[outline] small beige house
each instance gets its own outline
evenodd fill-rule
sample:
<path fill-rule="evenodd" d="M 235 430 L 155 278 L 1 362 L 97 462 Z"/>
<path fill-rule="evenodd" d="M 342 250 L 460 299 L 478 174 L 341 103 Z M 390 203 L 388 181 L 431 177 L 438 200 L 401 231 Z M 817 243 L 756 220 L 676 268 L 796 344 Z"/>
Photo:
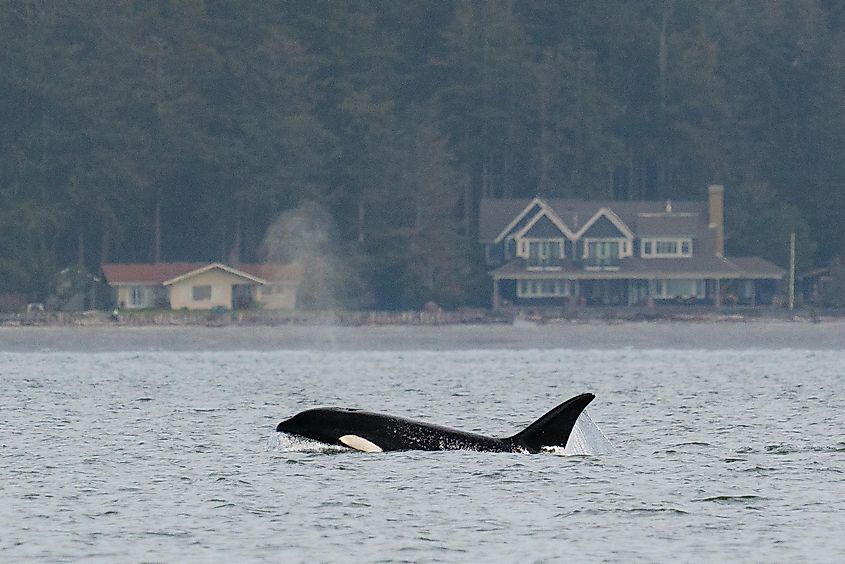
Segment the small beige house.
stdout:
<path fill-rule="evenodd" d="M 104 278 L 114 290 L 116 303 L 122 309 L 170 308 L 175 309 L 207 309 L 222 307 L 229 309 L 256 306 L 271 309 L 295 309 L 297 293 L 304 269 L 298 264 L 243 264 L 236 268 L 222 263 L 166 263 L 144 264 L 111 264 L 103 265 Z"/>
<path fill-rule="evenodd" d="M 254 288 L 262 286 L 267 283 L 262 279 L 220 263 L 212 263 L 197 269 L 163 282 L 163 286 L 169 289 L 169 300 L 172 309 L 210 309 L 216 307 L 230 309 L 239 302 L 251 297 L 255 294 Z"/>

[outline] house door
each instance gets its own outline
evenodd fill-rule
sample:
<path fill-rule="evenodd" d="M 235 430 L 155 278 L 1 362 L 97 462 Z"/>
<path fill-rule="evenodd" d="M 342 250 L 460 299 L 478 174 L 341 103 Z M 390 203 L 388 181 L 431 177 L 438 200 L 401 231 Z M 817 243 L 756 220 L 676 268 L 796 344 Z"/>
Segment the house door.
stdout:
<path fill-rule="evenodd" d="M 628 295 L 627 281 L 623 280 L 592 280 L 583 282 L 584 293 L 587 305 L 627 305 Z"/>
<path fill-rule="evenodd" d="M 232 309 L 242 309 L 254 307 L 253 289 L 253 285 L 249 284 L 232 284 Z"/>

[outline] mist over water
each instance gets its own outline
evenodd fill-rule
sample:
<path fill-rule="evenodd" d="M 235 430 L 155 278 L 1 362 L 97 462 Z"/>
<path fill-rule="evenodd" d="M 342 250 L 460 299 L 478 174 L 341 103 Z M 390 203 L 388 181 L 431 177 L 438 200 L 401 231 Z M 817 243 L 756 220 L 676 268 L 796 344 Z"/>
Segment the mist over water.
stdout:
<path fill-rule="evenodd" d="M 358 296 L 356 306 L 366 305 L 368 300 L 366 288 L 355 270 L 353 262 L 354 254 L 350 249 L 341 249 L 334 221 L 330 213 L 316 202 L 306 202 L 296 207 L 282 212 L 267 230 L 260 251 L 261 261 L 271 264 L 300 263 L 305 267 L 304 277 L 299 293 L 298 306 L 312 309 L 331 310 L 343 305 L 349 305 L 348 296 Z"/>
<path fill-rule="evenodd" d="M 337 348 L 302 345 L 287 331 L 276 333 L 276 345 L 250 330 L 163 332 L 164 338 L 140 332 L 79 333 L 74 330 L 0 332 L 0 540 L 0 560 L 203 561 L 247 560 L 348 562 L 381 560 L 446 561 L 837 561 L 845 551 L 845 540 L 832 532 L 845 528 L 845 453 L 842 382 L 845 353 L 840 347 L 790 348 L 741 348 L 742 337 L 731 338 L 732 348 L 706 348 L 707 326 L 679 325 L 672 332 L 678 340 L 702 343 L 700 348 L 613 346 L 614 329 L 607 329 L 605 348 L 527 347 L 509 347 L 495 330 L 479 348 L 478 327 L 386 341 L 382 332 L 360 329 L 357 350 L 350 334 L 341 331 Z M 278 422 L 309 407 L 337 405 L 390 413 L 493 436 L 511 435 L 569 396 L 588 391 L 597 394 L 565 450 L 535 455 L 463 451 L 364 453 L 299 440 L 274 431 Z M 787 341 L 799 344 L 808 337 L 797 327 Z"/>

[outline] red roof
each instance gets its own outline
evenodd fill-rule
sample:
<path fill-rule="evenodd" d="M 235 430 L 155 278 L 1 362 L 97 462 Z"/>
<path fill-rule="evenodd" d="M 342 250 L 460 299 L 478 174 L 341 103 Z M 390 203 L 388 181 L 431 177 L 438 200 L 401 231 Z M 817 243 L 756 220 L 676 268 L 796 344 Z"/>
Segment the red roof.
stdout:
<path fill-rule="evenodd" d="M 102 266 L 102 270 L 109 284 L 143 283 L 152 284 L 160 284 L 167 280 L 177 277 L 207 265 L 209 263 L 196 263 L 180 262 L 178 263 L 146 263 L 124 264 L 109 263 Z"/>
<path fill-rule="evenodd" d="M 107 263 L 101 267 L 108 284 L 127 284 L 131 283 L 146 284 L 160 284 L 164 282 L 204 267 L 213 263 L 198 263 L 181 262 L 177 263 L 141 263 L 127 264 Z M 288 264 L 241 264 L 234 268 L 256 277 L 269 281 L 300 281 L 303 271 L 303 265 L 296 263 Z"/>

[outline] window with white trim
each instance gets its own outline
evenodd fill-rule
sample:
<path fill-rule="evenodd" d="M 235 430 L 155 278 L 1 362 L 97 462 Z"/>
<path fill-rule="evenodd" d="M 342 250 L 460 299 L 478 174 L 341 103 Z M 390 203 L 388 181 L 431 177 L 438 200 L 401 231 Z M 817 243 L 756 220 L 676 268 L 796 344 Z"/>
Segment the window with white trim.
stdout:
<path fill-rule="evenodd" d="M 587 260 L 588 264 L 594 266 L 618 266 L 619 259 L 625 256 L 626 242 L 624 239 L 585 239 L 583 258 Z"/>
<path fill-rule="evenodd" d="M 692 257 L 692 239 L 643 239 L 641 242 L 641 256 L 645 258 L 661 258 L 688 257 Z"/>
<path fill-rule="evenodd" d="M 538 280 L 519 280 L 517 287 L 517 296 L 525 298 L 554 297 L 568 297 L 570 294 L 570 281 L 563 279 L 542 279 Z"/>
<path fill-rule="evenodd" d="M 560 239 L 522 239 L 523 256 L 527 256 L 527 262 L 529 267 L 541 268 L 560 267 L 560 261 L 564 256 L 564 240 Z"/>
<path fill-rule="evenodd" d="M 705 281 L 701 279 L 657 279 L 655 282 L 655 298 L 661 299 L 690 298 L 702 298 L 706 297 L 705 288 Z"/>
<path fill-rule="evenodd" d="M 623 238 L 583 238 L 583 254 L 582 258 L 595 258 L 597 257 L 619 259 L 630 255 L 630 246 L 628 240 Z"/>

